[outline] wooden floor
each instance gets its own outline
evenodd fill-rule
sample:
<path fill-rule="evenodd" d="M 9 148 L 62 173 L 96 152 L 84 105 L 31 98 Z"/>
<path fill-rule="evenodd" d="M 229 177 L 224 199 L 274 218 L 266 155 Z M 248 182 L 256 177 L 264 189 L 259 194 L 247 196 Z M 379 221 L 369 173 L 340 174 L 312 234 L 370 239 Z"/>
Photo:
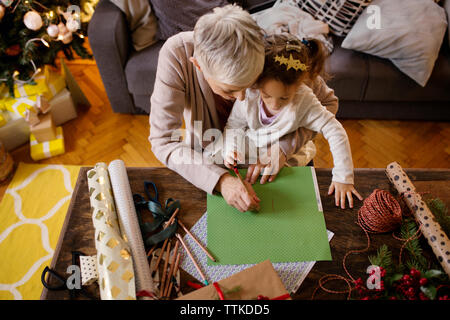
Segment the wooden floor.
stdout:
<path fill-rule="evenodd" d="M 107 163 L 116 159 L 122 159 L 127 166 L 163 166 L 152 153 L 148 139 L 149 129 L 148 116 L 142 115 L 125 115 L 113 113 L 94 60 L 77 60 L 66 62 L 92 105 L 88 110 L 79 111 L 79 117 L 63 125 L 66 153 L 62 155 L 40 161 L 38 163 L 55 164 L 92 165 L 102 161 Z M 352 150 L 354 166 L 358 168 L 366 167 L 383 168 L 392 161 L 398 161 L 403 168 L 450 168 L 450 123 L 442 122 L 351 120 L 341 120 L 348 134 Z M 320 136 L 316 139 L 317 155 L 314 160 L 316 167 L 322 167 L 329 168 L 333 166 L 332 158 L 327 141 Z M 11 152 L 15 161 L 33 163 L 29 151 L 29 145 L 25 144 Z"/>

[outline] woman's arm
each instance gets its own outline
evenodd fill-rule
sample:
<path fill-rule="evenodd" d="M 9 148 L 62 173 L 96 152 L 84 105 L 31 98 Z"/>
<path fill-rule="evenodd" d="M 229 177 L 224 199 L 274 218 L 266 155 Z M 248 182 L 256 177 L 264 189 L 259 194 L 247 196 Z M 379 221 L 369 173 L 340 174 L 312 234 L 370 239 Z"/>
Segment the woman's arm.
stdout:
<path fill-rule="evenodd" d="M 181 141 L 182 132 L 183 112 L 185 108 L 186 90 L 188 70 L 187 66 L 189 62 L 182 44 L 177 35 L 167 40 L 160 51 L 154 89 L 151 99 L 150 126 L 150 133 L 149 140 L 152 146 L 152 151 L 159 160 L 169 168 L 182 176 L 197 187 L 211 194 L 220 178 L 227 170 L 214 164 L 207 164 L 207 160 L 203 158 L 201 145 L 198 150 L 193 150 L 191 146 Z"/>

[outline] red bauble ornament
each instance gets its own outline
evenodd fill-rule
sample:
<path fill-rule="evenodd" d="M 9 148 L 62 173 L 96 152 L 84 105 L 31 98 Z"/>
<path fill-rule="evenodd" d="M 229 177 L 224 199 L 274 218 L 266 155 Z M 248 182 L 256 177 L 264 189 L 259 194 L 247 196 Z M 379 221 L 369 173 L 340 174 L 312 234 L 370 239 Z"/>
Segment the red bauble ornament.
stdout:
<path fill-rule="evenodd" d="M 14 44 L 5 50 L 5 54 L 9 56 L 14 56 L 18 55 L 21 51 L 21 48 L 19 44 Z"/>

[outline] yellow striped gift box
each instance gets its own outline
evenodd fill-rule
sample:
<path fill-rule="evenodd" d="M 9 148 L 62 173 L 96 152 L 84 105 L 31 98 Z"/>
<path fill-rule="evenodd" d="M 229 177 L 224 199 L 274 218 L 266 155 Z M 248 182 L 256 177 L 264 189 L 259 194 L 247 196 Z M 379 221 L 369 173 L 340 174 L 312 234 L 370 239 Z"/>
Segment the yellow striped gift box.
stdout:
<path fill-rule="evenodd" d="M 50 141 L 39 143 L 31 132 L 30 136 L 30 148 L 31 158 L 36 161 L 39 160 L 62 154 L 65 152 L 64 140 L 62 127 L 60 125 L 57 129 L 57 135 L 56 139 Z"/>
<path fill-rule="evenodd" d="M 3 104 L 4 104 L 6 110 L 13 112 L 23 117 L 25 117 L 25 112 L 27 109 L 34 110 L 36 113 L 37 111 L 36 103 L 37 99 L 37 95 L 33 95 L 35 96 L 27 96 L 15 98 L 8 98 L 3 100 Z"/>

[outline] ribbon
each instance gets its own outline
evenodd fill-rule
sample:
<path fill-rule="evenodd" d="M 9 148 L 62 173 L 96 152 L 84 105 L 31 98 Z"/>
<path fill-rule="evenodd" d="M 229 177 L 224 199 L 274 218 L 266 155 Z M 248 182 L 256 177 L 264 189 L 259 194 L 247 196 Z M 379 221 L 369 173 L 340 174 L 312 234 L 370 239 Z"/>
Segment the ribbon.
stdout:
<path fill-rule="evenodd" d="M 285 294 L 274 298 L 270 298 L 266 296 L 260 295 L 257 296 L 257 300 L 285 300 L 289 298 L 290 298 L 290 294 L 288 293 Z M 213 285 L 217 292 L 220 300 L 226 300 L 224 295 L 218 283 L 219 282 L 214 282 Z"/>
<path fill-rule="evenodd" d="M 169 220 L 174 211 L 178 208 L 180 208 L 180 204 L 179 200 L 174 200 L 170 198 L 166 200 L 164 207 L 160 204 L 158 197 L 158 191 L 155 184 L 152 182 L 144 181 L 144 187 L 148 200 L 147 202 L 140 194 L 134 194 L 133 198 L 141 231 L 143 235 L 153 232 L 161 226 L 164 222 Z M 147 246 L 152 246 L 161 242 L 174 235 L 178 226 L 177 220 L 175 217 L 174 223 L 156 234 L 147 237 L 144 241 Z M 153 219 L 153 223 L 143 222 L 141 211 L 143 209 L 147 209 L 152 213 Z M 156 196 L 151 196 L 149 188 L 151 186 Z"/>

